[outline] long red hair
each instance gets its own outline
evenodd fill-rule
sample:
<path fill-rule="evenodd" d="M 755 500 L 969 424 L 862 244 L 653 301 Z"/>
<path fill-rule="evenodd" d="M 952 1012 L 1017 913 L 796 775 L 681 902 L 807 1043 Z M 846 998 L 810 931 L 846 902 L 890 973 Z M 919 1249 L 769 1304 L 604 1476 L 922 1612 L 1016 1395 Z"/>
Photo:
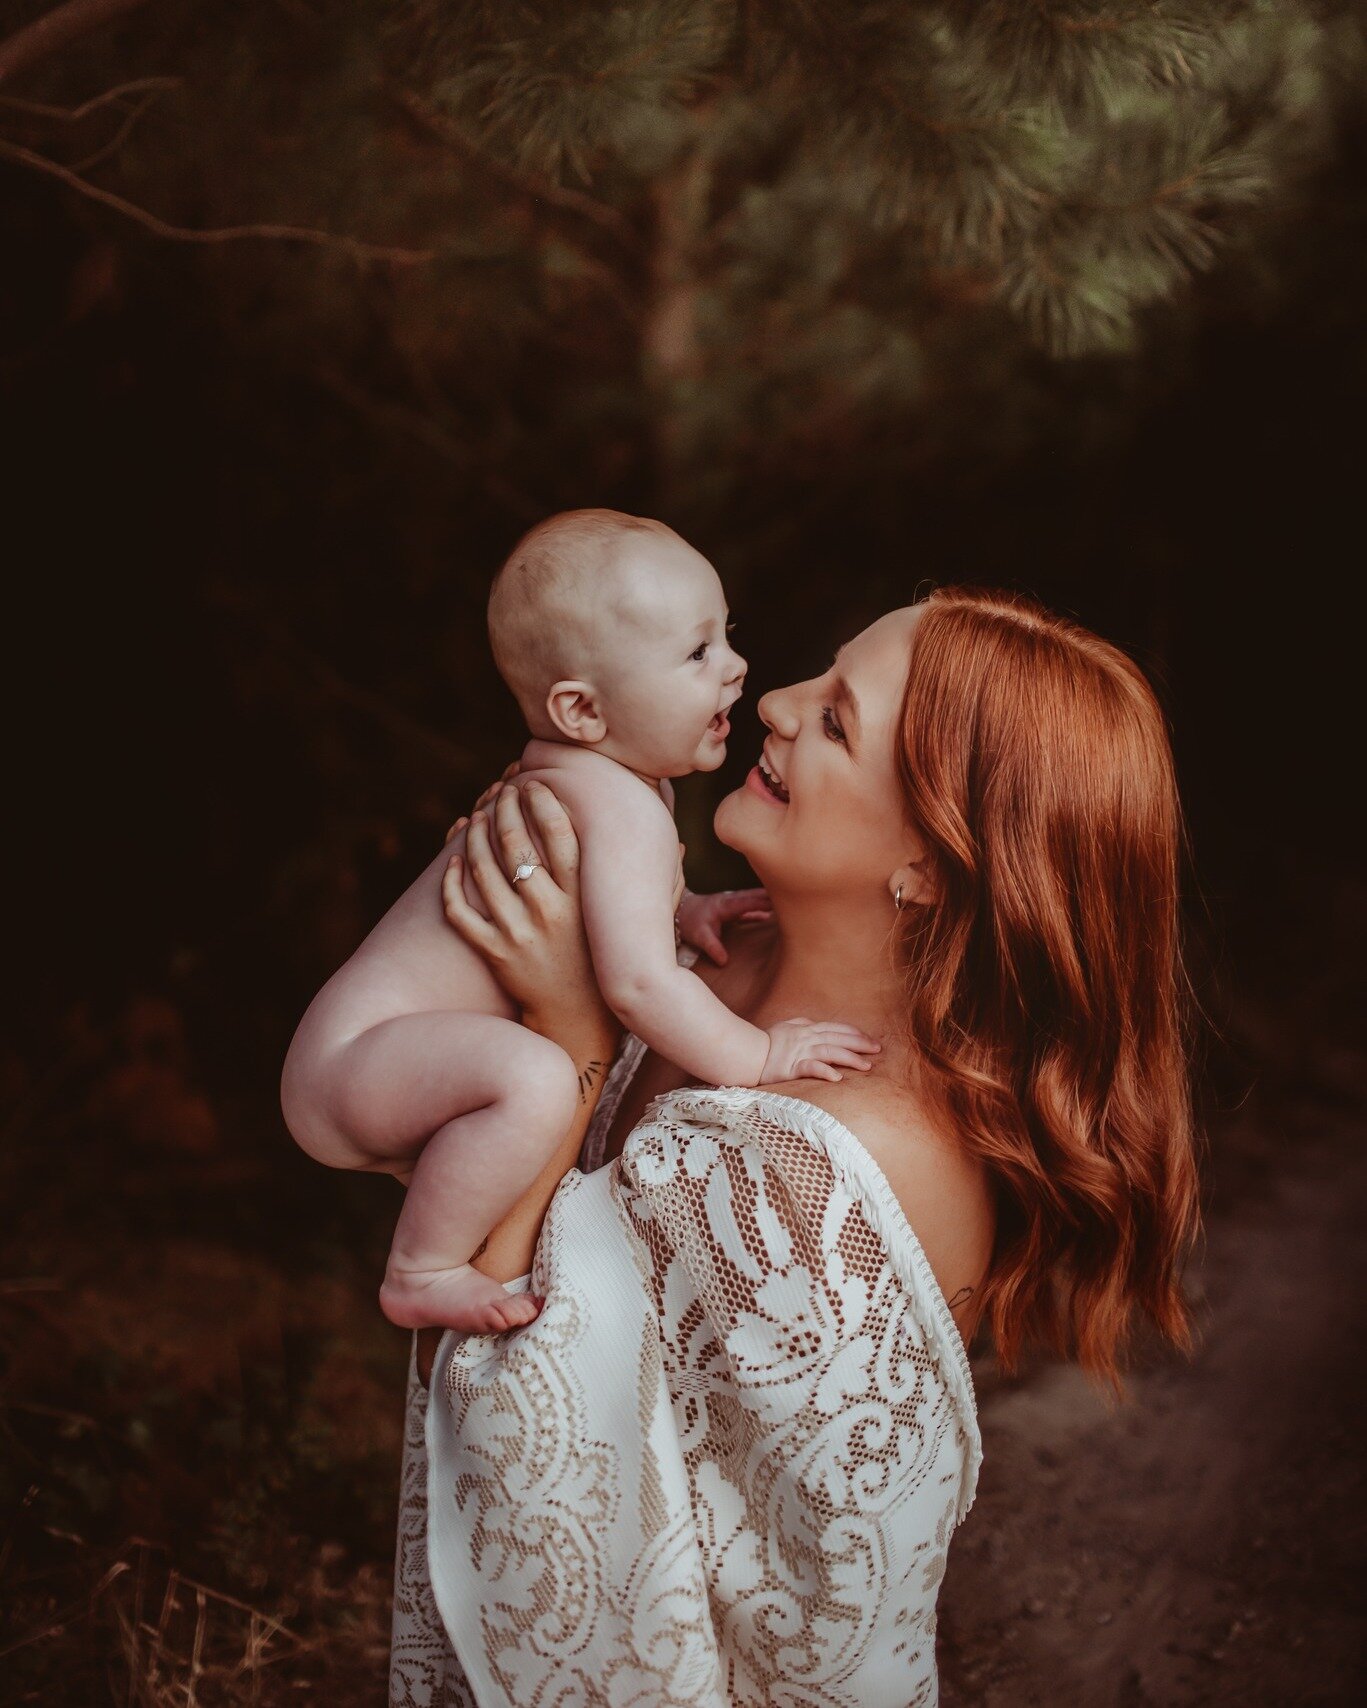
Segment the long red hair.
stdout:
<path fill-rule="evenodd" d="M 927 1090 L 985 1166 L 997 1200 L 997 1237 L 986 1287 L 985 1312 L 1002 1365 L 1013 1368 L 1024 1343 L 1043 1340 L 1116 1386 L 1123 1347 L 1136 1320 L 1146 1315 L 1174 1343 L 1190 1342 L 1180 1269 L 1200 1224 L 1177 892 L 1183 827 L 1164 717 L 1143 674 L 1117 647 L 1015 595 L 946 587 L 927 597 L 914 632 L 897 754 L 907 810 L 927 846 L 933 900 L 903 908 L 898 921 L 911 1027 Z"/>

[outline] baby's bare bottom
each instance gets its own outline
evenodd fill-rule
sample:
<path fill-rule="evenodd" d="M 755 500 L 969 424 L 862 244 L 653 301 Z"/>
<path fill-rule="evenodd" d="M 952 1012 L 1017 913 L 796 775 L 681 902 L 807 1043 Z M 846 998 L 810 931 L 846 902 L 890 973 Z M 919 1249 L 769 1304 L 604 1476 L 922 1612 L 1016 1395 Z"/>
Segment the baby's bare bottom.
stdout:
<path fill-rule="evenodd" d="M 571 1059 L 556 1045 L 513 1022 L 493 1016 L 437 1011 L 394 1017 L 359 1035 L 332 1061 L 332 1105 L 338 1127 L 367 1159 L 361 1166 L 389 1168 L 402 1175 L 414 1159 L 379 1298 L 385 1314 L 401 1328 L 450 1327 L 473 1332 L 496 1332 L 531 1320 L 538 1308 L 528 1294 L 513 1295 L 470 1266 L 470 1257 L 548 1163 L 575 1115 L 579 1084 Z"/>

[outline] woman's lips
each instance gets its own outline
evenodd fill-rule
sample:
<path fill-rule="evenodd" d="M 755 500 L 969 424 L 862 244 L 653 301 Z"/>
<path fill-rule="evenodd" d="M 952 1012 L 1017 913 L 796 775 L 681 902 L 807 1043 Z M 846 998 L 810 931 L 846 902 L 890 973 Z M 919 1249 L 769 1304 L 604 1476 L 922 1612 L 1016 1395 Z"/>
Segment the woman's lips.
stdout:
<path fill-rule="evenodd" d="M 770 789 L 757 766 L 754 766 L 747 775 L 744 786 L 768 804 L 782 808 L 786 803 Z"/>

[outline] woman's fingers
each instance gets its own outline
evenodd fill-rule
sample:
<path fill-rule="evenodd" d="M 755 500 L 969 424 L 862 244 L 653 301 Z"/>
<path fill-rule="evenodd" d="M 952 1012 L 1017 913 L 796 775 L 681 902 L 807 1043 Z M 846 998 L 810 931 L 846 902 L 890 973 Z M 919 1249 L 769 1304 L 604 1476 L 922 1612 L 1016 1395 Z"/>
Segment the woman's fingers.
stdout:
<path fill-rule="evenodd" d="M 503 788 L 495 809 L 495 819 L 503 868 L 511 883 L 524 865 L 535 868 L 527 877 L 512 883 L 518 897 L 531 916 L 540 924 L 545 923 L 557 902 L 562 901 L 562 891 L 551 864 L 549 853 L 543 858 L 528 827 L 518 786 L 510 783 Z"/>
<path fill-rule="evenodd" d="M 470 905 L 465 895 L 463 883 L 464 863 L 460 855 L 452 855 L 443 876 L 441 890 L 443 906 L 447 920 L 464 939 L 483 953 L 488 954 L 498 944 L 498 935 L 487 920 Z"/>
<path fill-rule="evenodd" d="M 545 784 L 533 782 L 525 786 L 526 803 L 542 845 L 550 874 L 560 888 L 571 892 L 577 889 L 580 851 L 576 834 L 570 817 L 554 792 Z"/>
<path fill-rule="evenodd" d="M 487 814 L 476 811 L 466 834 L 466 859 L 478 892 L 500 934 L 513 937 L 527 925 L 527 915 L 516 890 L 510 883 L 492 847 Z"/>
<path fill-rule="evenodd" d="M 494 809 L 494 820 L 500 856 L 506 876 L 511 881 L 521 865 L 541 866 L 542 862 L 524 817 L 519 789 L 512 783 L 503 785 L 498 795 Z"/>
<path fill-rule="evenodd" d="M 448 829 L 443 840 L 443 845 L 448 845 L 469 823 L 468 816 L 460 816 Z"/>

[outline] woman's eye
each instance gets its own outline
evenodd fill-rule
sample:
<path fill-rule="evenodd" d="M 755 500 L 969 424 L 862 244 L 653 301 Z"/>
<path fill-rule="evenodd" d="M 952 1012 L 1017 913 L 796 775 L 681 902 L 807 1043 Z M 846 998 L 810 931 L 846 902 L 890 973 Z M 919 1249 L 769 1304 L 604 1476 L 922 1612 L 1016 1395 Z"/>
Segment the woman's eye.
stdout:
<path fill-rule="evenodd" d="M 829 706 L 823 706 L 822 711 L 822 720 L 824 732 L 830 739 L 844 743 L 846 738 L 836 719 L 832 710 Z"/>
<path fill-rule="evenodd" d="M 705 658 L 708 648 L 708 643 L 702 642 L 689 656 L 691 661 L 700 662 Z"/>

